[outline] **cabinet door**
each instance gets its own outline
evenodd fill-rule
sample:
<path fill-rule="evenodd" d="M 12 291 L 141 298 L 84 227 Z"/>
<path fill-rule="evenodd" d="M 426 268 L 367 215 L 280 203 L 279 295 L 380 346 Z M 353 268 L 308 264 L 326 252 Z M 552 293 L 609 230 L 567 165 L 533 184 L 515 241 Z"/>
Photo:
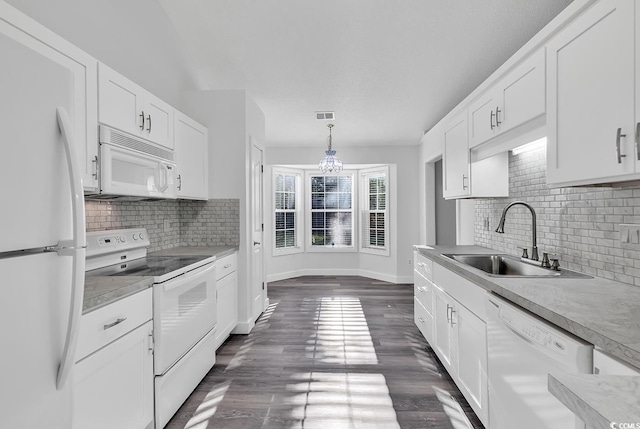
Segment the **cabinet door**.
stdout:
<path fill-rule="evenodd" d="M 158 98 L 149 93 L 145 93 L 145 102 L 143 107 L 145 116 L 145 120 L 144 129 L 142 133 L 143 137 L 170 149 L 174 149 L 174 139 L 173 130 L 174 120 L 173 116 L 174 112 L 172 107 Z"/>
<path fill-rule="evenodd" d="M 503 111 L 497 96 L 499 92 L 494 90 L 473 103 L 469 108 L 469 147 L 472 148 L 487 141 L 493 137 L 498 133 L 498 128 L 496 120 L 496 113 L 498 110 Z"/>
<path fill-rule="evenodd" d="M 217 281 L 217 314 L 216 337 L 216 349 L 223 343 L 237 324 L 238 318 L 237 276 L 237 272 L 234 272 Z"/>
<path fill-rule="evenodd" d="M 634 132 L 634 63 L 634 32 L 635 2 L 626 0 L 604 0 L 597 3 L 563 31 L 548 44 L 548 117 L 547 182 L 551 184 L 577 184 L 602 183 L 634 172 L 633 136 Z M 620 158 L 616 148 L 618 130 L 627 137 L 620 137 Z"/>
<path fill-rule="evenodd" d="M 99 106 L 98 113 L 100 122 L 136 136 L 141 136 L 144 128 L 143 119 L 147 113 L 144 110 L 144 96 L 140 87 L 100 62 L 99 67 L 99 77 L 98 81 L 99 89 Z"/>
<path fill-rule="evenodd" d="M 488 408 L 487 371 L 486 323 L 479 318 L 462 305 L 456 302 L 454 312 L 454 321 L 456 348 L 455 371 L 457 375 L 459 388 L 482 422 L 487 425 Z"/>
<path fill-rule="evenodd" d="M 450 349 L 450 338 L 451 326 L 450 322 L 451 312 L 451 306 L 448 297 L 443 291 L 436 287 L 434 291 L 434 302 L 435 344 L 434 348 L 444 366 L 451 372 L 452 368 L 451 364 Z"/>
<path fill-rule="evenodd" d="M 443 161 L 444 176 L 443 187 L 444 185 L 443 194 L 445 198 L 451 198 L 470 195 L 470 158 L 468 142 L 468 134 L 466 112 L 454 118 L 451 125 L 445 133 L 445 139 Z"/>
<path fill-rule="evenodd" d="M 203 199 L 208 199 L 208 146 L 207 129 L 180 112 L 175 111 L 175 146 L 177 162 L 178 182 L 178 197 L 182 198 Z"/>
<path fill-rule="evenodd" d="M 143 429 L 152 426 L 154 412 L 153 389 L 154 382 L 152 344 L 152 322 L 150 321 L 77 363 L 74 372 L 74 428 L 83 429 Z"/>
<path fill-rule="evenodd" d="M 526 60 L 512 71 L 500 84 L 501 113 L 499 111 L 496 119 L 501 133 L 523 124 L 545 113 L 546 106 L 545 79 L 545 50 L 541 49 Z"/>

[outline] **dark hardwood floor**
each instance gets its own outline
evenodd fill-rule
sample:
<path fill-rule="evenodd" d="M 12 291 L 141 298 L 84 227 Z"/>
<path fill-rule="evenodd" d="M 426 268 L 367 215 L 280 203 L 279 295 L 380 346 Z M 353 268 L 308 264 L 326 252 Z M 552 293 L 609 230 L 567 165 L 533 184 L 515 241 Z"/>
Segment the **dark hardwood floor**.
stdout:
<path fill-rule="evenodd" d="M 268 284 L 270 306 L 260 318 L 251 334 L 231 336 L 218 351 L 216 364 L 166 427 L 172 429 L 321 428 L 325 429 L 414 428 L 483 428 L 413 322 L 413 285 L 397 285 L 354 276 L 308 276 Z"/>

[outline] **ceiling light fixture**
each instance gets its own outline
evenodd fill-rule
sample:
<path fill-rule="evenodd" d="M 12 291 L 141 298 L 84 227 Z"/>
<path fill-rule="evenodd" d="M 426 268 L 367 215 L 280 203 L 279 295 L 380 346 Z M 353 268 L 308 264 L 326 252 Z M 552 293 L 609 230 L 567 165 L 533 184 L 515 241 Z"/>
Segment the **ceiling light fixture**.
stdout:
<path fill-rule="evenodd" d="M 329 135 L 327 140 L 328 144 L 328 149 L 329 150 L 325 151 L 326 156 L 321 160 L 319 164 L 319 168 L 323 173 L 332 172 L 340 172 L 343 167 L 343 163 L 341 159 L 337 157 L 335 157 L 336 151 L 332 149 L 332 128 L 335 126 L 332 124 L 328 124 L 327 126 L 329 129 Z"/>

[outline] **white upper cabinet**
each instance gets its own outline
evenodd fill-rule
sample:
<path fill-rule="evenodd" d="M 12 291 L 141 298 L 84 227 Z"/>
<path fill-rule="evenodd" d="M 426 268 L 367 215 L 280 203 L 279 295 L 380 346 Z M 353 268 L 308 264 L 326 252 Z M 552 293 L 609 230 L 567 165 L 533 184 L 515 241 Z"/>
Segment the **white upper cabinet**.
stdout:
<path fill-rule="evenodd" d="M 443 173 L 443 196 L 447 199 L 459 198 L 504 197 L 508 196 L 508 153 L 504 152 L 472 163 L 468 140 L 468 133 L 467 110 L 461 113 L 453 116 L 444 134 Z"/>
<path fill-rule="evenodd" d="M 128 79 L 101 63 L 98 69 L 98 92 L 99 106 L 98 113 L 100 122 L 128 133 L 148 140 L 170 149 L 174 149 L 173 130 L 173 108 L 169 105 Z"/>
<path fill-rule="evenodd" d="M 638 113 L 634 112 L 638 100 L 635 69 L 637 59 L 636 33 L 637 17 L 636 2 L 628 0 L 602 0 L 589 9 L 549 42 L 547 48 L 548 102 L 547 123 L 548 127 L 547 182 L 553 185 L 578 185 L 612 182 L 637 179 L 640 175 L 634 141 L 639 138 L 637 134 Z"/>
<path fill-rule="evenodd" d="M 98 188 L 97 171 L 98 138 L 97 129 L 97 60 L 7 4 L 0 1 L 0 52 L 2 52 L 3 68 L 0 92 L 4 105 L 2 111 L 2 129 L 4 141 L 16 143 L 29 138 L 25 130 L 34 130 L 34 120 L 40 121 L 36 131 L 39 135 L 52 128 L 57 131 L 56 118 L 55 108 L 45 115 L 49 122 L 45 123 L 35 115 L 43 110 L 49 101 L 60 95 L 59 105 L 66 108 L 71 124 L 72 137 L 78 156 L 77 160 L 85 191 L 94 191 Z M 27 166 L 15 161 L 20 158 L 6 145 L 4 156 L 14 164 L 4 168 L 9 172 L 16 168 L 15 178 Z M 62 89 L 53 79 L 63 75 L 69 85 L 66 93 L 61 94 Z M 36 154 L 25 152 L 25 156 L 31 157 L 29 161 L 30 168 L 40 168 L 32 157 Z M 24 186 L 14 188 L 25 194 Z M 42 162 L 50 162 L 46 157 L 42 156 Z M 28 211 L 27 207 L 21 208 Z"/>
<path fill-rule="evenodd" d="M 517 66 L 503 78 L 496 83 L 486 94 L 470 105 L 469 110 L 469 147 L 472 148 L 481 144 L 502 133 L 512 129 L 544 114 L 545 110 L 545 60 L 544 49 L 540 49 Z"/>
<path fill-rule="evenodd" d="M 443 196 L 446 198 L 454 198 L 468 196 L 471 194 L 470 178 L 470 155 L 468 143 L 468 137 L 467 114 L 466 109 L 464 112 L 453 117 L 444 134 L 443 173 Z"/>
<path fill-rule="evenodd" d="M 176 110 L 174 127 L 175 137 L 175 146 L 177 166 L 177 190 L 179 198 L 197 199 L 208 200 L 208 129 L 180 112 Z"/>

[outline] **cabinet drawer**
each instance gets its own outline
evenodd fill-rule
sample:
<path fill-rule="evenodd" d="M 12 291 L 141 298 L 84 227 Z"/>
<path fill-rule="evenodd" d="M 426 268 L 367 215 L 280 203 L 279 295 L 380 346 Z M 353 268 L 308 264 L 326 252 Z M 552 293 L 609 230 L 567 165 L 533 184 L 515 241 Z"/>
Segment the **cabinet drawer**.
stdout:
<path fill-rule="evenodd" d="M 237 252 L 232 254 L 224 257 L 216 261 L 216 275 L 218 281 L 227 275 L 237 270 Z"/>
<path fill-rule="evenodd" d="M 422 305 L 418 299 L 414 297 L 414 320 L 416 325 L 419 329 L 422 334 L 429 343 L 431 343 L 433 339 L 433 317 Z"/>
<path fill-rule="evenodd" d="M 137 327 L 152 319 L 152 287 L 86 314 L 81 318 L 76 361 L 80 360 Z"/>
<path fill-rule="evenodd" d="M 433 281 L 433 262 L 429 259 L 425 257 L 417 252 L 414 252 L 414 270 L 419 273 L 423 275 L 428 281 Z"/>
<path fill-rule="evenodd" d="M 430 314 L 433 314 L 432 307 L 432 300 L 434 285 L 421 274 L 417 272 L 414 272 L 414 296 Z"/>

